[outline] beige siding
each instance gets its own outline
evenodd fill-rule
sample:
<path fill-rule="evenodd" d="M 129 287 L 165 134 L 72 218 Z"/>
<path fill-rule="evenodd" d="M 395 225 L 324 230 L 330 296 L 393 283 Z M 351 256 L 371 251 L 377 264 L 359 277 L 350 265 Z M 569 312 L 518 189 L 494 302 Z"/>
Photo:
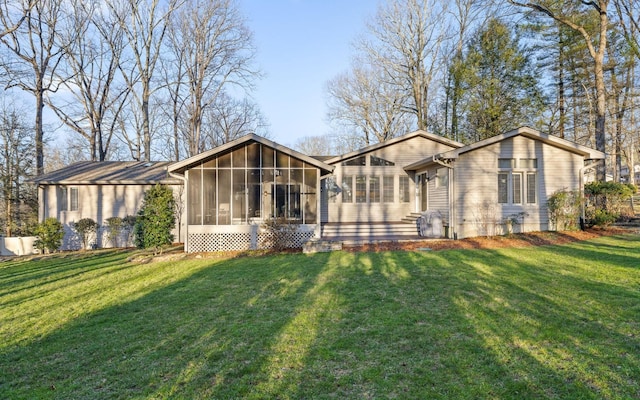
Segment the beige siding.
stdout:
<path fill-rule="evenodd" d="M 43 196 L 41 218 L 53 217 L 60 221 L 65 227 L 65 242 L 62 248 L 69 249 L 77 245 L 71 243 L 74 234 L 71 228 L 71 224 L 85 218 L 91 218 L 100 226 L 105 225 L 107 219 L 113 217 L 125 217 L 129 215 L 136 215 L 139 210 L 143 200 L 145 191 L 152 187 L 152 185 L 64 185 L 65 188 L 78 188 L 78 211 L 61 211 L 62 204 L 61 193 L 61 186 L 53 185 L 48 185 L 41 188 Z M 172 186 L 173 191 L 179 191 L 180 186 Z M 178 228 L 173 232 L 178 238 Z M 184 235 L 184 229 L 181 229 L 180 236 Z M 99 241 L 100 246 L 107 245 Z"/>
<path fill-rule="evenodd" d="M 547 230 L 549 225 L 546 199 L 557 190 L 566 189 L 572 190 L 579 189 L 579 172 L 583 164 L 583 157 L 530 138 L 518 136 L 460 155 L 455 162 L 455 196 L 456 200 L 457 232 L 459 238 L 491 234 L 505 234 L 505 219 L 520 213 L 525 213 L 523 222 L 514 226 L 514 231 L 534 231 Z M 534 204 L 498 204 L 498 158 L 536 158 L 538 163 L 537 174 L 537 200 Z M 517 168 L 513 171 L 525 173 L 532 170 Z"/>
<path fill-rule="evenodd" d="M 445 223 L 449 221 L 449 186 L 451 183 L 450 181 L 447 186 L 439 186 L 437 182 L 436 175 L 438 169 L 442 169 L 448 173 L 448 168 L 443 166 L 429 168 L 428 175 L 430 179 L 428 183 L 428 210 L 433 211 L 439 211 L 441 214 Z"/>
<path fill-rule="evenodd" d="M 394 203 L 372 203 L 368 201 L 364 203 L 355 203 L 355 189 L 353 203 L 343 203 L 341 194 L 337 195 L 334 200 L 330 201 L 328 207 L 328 222 L 373 222 L 398 221 L 416 210 L 415 177 L 413 173 L 407 173 L 402 167 L 422 160 L 440 152 L 451 150 L 452 147 L 430 140 L 421 136 L 417 136 L 370 152 L 362 153 L 367 159 L 367 166 L 345 166 L 340 162 L 336 164 L 333 176 L 337 185 L 341 188 L 343 175 L 355 176 L 362 175 L 368 177 L 374 175 L 381 178 L 385 175 L 394 175 Z M 399 176 L 408 176 L 410 181 L 410 203 L 399 203 Z M 370 155 L 394 162 L 395 166 L 369 166 L 369 159 Z"/>

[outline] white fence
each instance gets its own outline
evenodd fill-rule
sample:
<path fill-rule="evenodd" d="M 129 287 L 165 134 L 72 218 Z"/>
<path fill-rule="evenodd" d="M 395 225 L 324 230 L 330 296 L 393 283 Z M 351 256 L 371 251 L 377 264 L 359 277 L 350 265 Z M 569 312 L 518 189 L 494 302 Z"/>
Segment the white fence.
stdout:
<path fill-rule="evenodd" d="M 0 255 L 5 256 L 16 256 L 29 255 L 34 254 L 34 243 L 37 237 L 0 237 Z"/>

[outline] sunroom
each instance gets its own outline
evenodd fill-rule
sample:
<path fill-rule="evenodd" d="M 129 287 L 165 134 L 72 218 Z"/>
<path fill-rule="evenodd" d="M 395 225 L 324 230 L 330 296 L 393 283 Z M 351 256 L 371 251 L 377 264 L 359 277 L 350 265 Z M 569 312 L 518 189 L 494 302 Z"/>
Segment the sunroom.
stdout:
<path fill-rule="evenodd" d="M 256 135 L 249 135 L 172 165 L 169 169 L 169 173 L 185 181 L 182 203 L 186 206 L 183 214 L 186 219 L 186 236 L 185 251 L 193 252 L 258 249 L 269 233 L 260 227 L 264 223 L 273 220 L 297 226 L 294 245 L 299 246 L 314 236 L 319 236 L 320 184 L 321 177 L 332 172 L 333 167 L 320 161 Z"/>

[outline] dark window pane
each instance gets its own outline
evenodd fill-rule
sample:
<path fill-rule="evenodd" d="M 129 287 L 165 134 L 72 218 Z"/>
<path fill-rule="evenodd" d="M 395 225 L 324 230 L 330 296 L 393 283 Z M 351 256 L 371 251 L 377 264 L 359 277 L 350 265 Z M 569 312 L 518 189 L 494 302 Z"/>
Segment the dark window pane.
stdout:
<path fill-rule="evenodd" d="M 366 176 L 365 176 L 360 175 L 355 177 L 355 178 L 356 184 L 355 182 L 356 203 L 365 203 L 366 201 Z"/>
<path fill-rule="evenodd" d="M 246 170 L 242 169 L 237 169 L 232 171 L 233 173 L 232 211 L 233 218 L 232 219 L 232 225 L 242 224 L 246 222 L 246 211 L 247 207 L 246 190 L 245 180 L 246 176 Z"/>
<path fill-rule="evenodd" d="M 231 221 L 230 217 L 231 205 L 231 170 L 218 170 L 218 219 L 217 223 L 220 225 L 229 225 Z"/>
<path fill-rule="evenodd" d="M 245 157 L 246 157 L 245 147 L 243 147 L 236 150 L 232 152 L 233 167 L 238 168 L 244 168 L 246 165 L 246 161 Z"/>
<path fill-rule="evenodd" d="M 373 166 L 394 166 L 395 164 L 394 162 L 378 157 L 371 155 L 370 158 L 370 165 Z"/>
<path fill-rule="evenodd" d="M 274 165 L 274 150 L 271 148 L 266 146 L 262 146 L 262 166 L 265 167 L 273 167 Z"/>
<path fill-rule="evenodd" d="M 231 166 L 231 156 L 230 152 L 222 155 L 221 154 L 218 158 L 218 168 L 230 168 Z"/>
<path fill-rule="evenodd" d="M 216 169 L 206 169 L 202 171 L 203 181 L 203 224 L 208 225 L 216 224 Z"/>
<path fill-rule="evenodd" d="M 260 168 L 260 144 L 256 143 L 252 143 L 247 146 L 247 168 Z"/>
<path fill-rule="evenodd" d="M 500 203 L 504 204 L 508 202 L 508 174 L 506 173 L 499 173 L 498 176 L 498 203 Z"/>
<path fill-rule="evenodd" d="M 188 171 L 188 200 L 189 204 L 188 217 L 188 224 L 193 225 L 198 225 L 202 224 L 202 204 L 201 200 L 202 188 L 202 170 L 198 169 L 193 169 Z"/>
<path fill-rule="evenodd" d="M 342 163 L 343 165 L 348 166 L 362 166 L 366 165 L 366 158 L 365 156 L 361 156 L 356 158 L 348 160 Z"/>
<path fill-rule="evenodd" d="M 301 160 L 293 157 L 290 157 L 290 168 L 303 168 L 304 164 Z"/>
<path fill-rule="evenodd" d="M 277 152 L 276 153 L 276 167 L 279 168 L 288 168 L 289 166 L 289 155 L 285 153 L 279 151 Z"/>

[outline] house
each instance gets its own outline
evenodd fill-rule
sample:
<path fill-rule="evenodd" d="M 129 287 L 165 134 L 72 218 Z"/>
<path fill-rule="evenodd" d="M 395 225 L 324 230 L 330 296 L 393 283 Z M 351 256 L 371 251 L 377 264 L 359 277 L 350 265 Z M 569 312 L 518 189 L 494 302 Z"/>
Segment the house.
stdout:
<path fill-rule="evenodd" d="M 182 181 L 168 176 L 167 169 L 169 162 L 97 162 L 85 161 L 72 164 L 66 167 L 40 176 L 33 180 L 38 186 L 39 212 L 39 222 L 51 217 L 55 218 L 63 224 L 65 231 L 62 248 L 67 250 L 80 248 L 80 242 L 72 227 L 72 223 L 84 218 L 90 218 L 104 227 L 97 232 L 94 243 L 99 247 L 113 247 L 104 230 L 105 221 L 111 217 L 124 217 L 137 214 L 143 199 L 145 191 L 156 184 L 166 184 L 173 188 L 176 193 L 181 193 Z M 174 233 L 178 239 L 184 240 L 177 228 Z"/>
<path fill-rule="evenodd" d="M 556 191 L 580 189 L 585 171 L 604 158 L 604 153 L 524 127 L 467 146 L 421 130 L 336 157 L 314 158 L 256 135 L 249 135 L 176 163 L 88 163 L 76 164 L 39 178 L 40 196 L 40 220 L 54 215 L 64 223 L 87 217 L 100 221 L 111 215 L 123 216 L 137 212 L 144 189 L 157 182 L 172 185 L 184 207 L 176 229 L 188 252 L 254 249 L 264 245 L 273 233 L 261 227 L 265 221 L 279 220 L 295 226 L 291 245 L 298 246 L 313 238 L 362 238 L 398 236 L 416 237 L 416 219 L 426 212 L 436 215 L 443 229 L 431 231 L 434 235 L 458 238 L 505 233 L 512 231 L 537 231 L 550 229 L 546 199 Z"/>

